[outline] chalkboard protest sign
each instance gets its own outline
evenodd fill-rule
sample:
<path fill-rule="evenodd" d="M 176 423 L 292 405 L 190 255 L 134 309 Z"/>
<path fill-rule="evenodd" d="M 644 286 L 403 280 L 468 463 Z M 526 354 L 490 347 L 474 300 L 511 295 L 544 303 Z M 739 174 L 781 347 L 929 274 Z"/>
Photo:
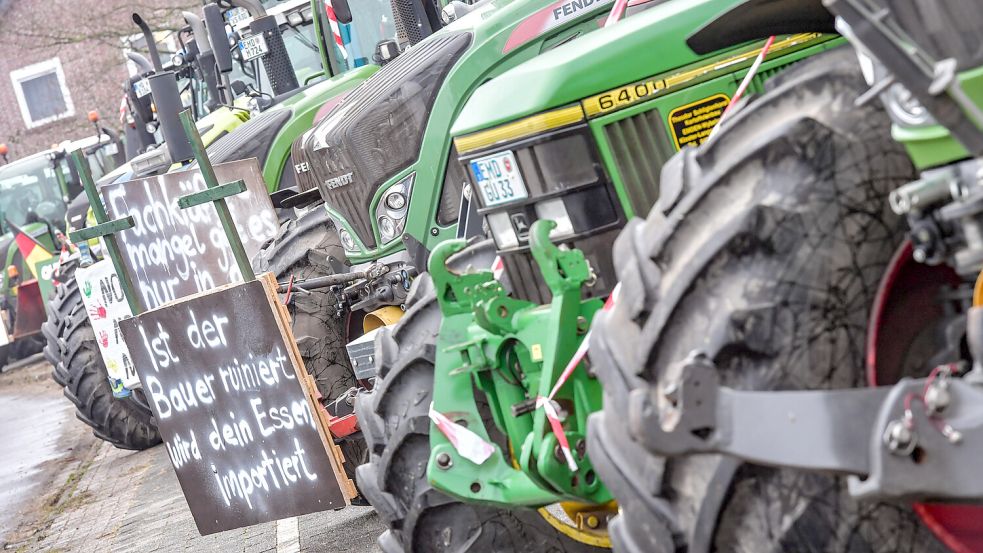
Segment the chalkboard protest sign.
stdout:
<path fill-rule="evenodd" d="M 197 168 L 140 179 L 104 185 L 99 189 L 111 219 L 133 216 L 134 228 L 117 232 L 116 236 L 123 258 L 123 264 L 136 288 L 144 309 L 152 309 L 174 300 L 230 283 L 243 281 L 214 206 L 210 202 L 182 210 L 178 205 L 178 198 L 207 188 L 201 173 Z M 274 236 L 278 228 L 278 219 L 270 199 L 257 159 L 244 160 L 215 165 L 214 169 L 218 182 L 231 182 L 242 178 L 247 190 L 226 199 L 245 251 L 252 258 L 267 240 Z"/>
<path fill-rule="evenodd" d="M 327 425 L 313 401 L 315 386 L 306 371 L 290 331 L 289 316 L 277 298 L 275 279 L 268 273 L 254 281 L 221 287 L 124 320 L 120 324 L 178 478 L 201 535 L 346 506 L 355 490 L 341 468 L 342 455 L 327 433 Z"/>

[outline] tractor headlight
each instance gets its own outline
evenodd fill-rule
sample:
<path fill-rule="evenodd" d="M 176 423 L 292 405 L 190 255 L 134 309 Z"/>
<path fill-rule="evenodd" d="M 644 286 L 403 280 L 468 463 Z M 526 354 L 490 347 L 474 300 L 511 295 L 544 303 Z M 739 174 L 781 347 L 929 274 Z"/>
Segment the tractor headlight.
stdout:
<path fill-rule="evenodd" d="M 357 247 L 354 239 L 349 231 L 343 228 L 339 228 L 339 237 L 343 247 L 346 251 L 351 252 L 357 252 Z"/>
<path fill-rule="evenodd" d="M 383 243 L 388 243 L 401 235 L 405 227 L 408 210 L 409 198 L 416 173 L 412 173 L 384 190 L 376 208 L 376 218 L 381 239 Z"/>
<path fill-rule="evenodd" d="M 399 210 L 403 208 L 406 204 L 406 199 L 405 195 L 398 191 L 394 191 L 394 192 L 387 194 L 385 201 L 387 208 L 394 210 Z"/>

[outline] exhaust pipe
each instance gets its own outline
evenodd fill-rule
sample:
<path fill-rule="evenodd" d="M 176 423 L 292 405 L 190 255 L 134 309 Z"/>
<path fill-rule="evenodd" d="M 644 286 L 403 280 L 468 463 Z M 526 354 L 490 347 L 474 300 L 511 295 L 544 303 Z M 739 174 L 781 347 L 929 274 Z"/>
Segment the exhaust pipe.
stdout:
<path fill-rule="evenodd" d="M 262 34 L 269 50 L 262 58 L 264 68 L 272 87 L 274 96 L 289 92 L 300 87 L 299 83 L 288 54 L 278 25 L 275 16 L 269 16 L 261 5 L 254 0 L 231 0 L 233 5 L 246 9 L 253 18 L 250 27 L 254 34 Z"/>
<path fill-rule="evenodd" d="M 218 83 L 218 77 L 216 73 L 215 56 L 205 24 L 199 16 L 185 10 L 182 14 L 185 20 L 191 28 L 194 36 L 194 41 L 198 47 L 197 63 L 206 86 L 209 98 L 207 105 L 209 111 L 213 110 L 222 103 Z"/>
<path fill-rule="evenodd" d="M 149 49 L 151 61 L 155 69 L 155 73 L 148 77 L 152 95 L 156 108 L 158 121 L 172 162 L 179 163 L 193 158 L 193 152 L 188 138 L 185 134 L 178 115 L 183 109 L 177 82 L 176 74 L 172 71 L 164 71 L 153 35 L 148 25 L 139 14 L 133 12 L 132 17 L 133 21 L 142 31 Z"/>

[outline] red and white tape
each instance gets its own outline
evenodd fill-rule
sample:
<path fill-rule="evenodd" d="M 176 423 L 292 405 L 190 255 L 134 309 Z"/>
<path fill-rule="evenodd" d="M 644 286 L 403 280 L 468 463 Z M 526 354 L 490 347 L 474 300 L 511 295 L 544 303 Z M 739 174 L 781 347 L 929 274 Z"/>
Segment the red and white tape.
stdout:
<path fill-rule="evenodd" d="M 495 451 L 495 446 L 489 443 L 472 431 L 465 427 L 454 422 L 440 412 L 436 411 L 431 402 L 429 413 L 429 417 L 454 448 L 456 452 L 473 463 L 480 465 L 486 461 Z"/>
<path fill-rule="evenodd" d="M 348 53 L 344 45 L 340 30 L 340 26 L 332 4 L 332 0 L 325 0 L 325 6 L 330 28 L 334 41 L 341 51 L 343 57 L 347 60 L 348 58 Z"/>
<path fill-rule="evenodd" d="M 621 19 L 628 5 L 629 1 L 627 0 L 616 0 L 616 1 L 603 25 L 605 27 L 614 23 Z"/>
<path fill-rule="evenodd" d="M 537 407 L 542 407 L 549 422 L 553 433 L 561 447 L 570 470 L 577 471 L 577 465 L 570 451 L 569 443 L 554 405 L 554 397 L 587 355 L 589 347 L 591 333 L 589 330 L 562 372 L 546 398 L 540 396 L 537 400 Z M 609 310 L 614 306 L 620 293 L 620 281 L 612 291 L 604 305 L 603 310 Z"/>
<path fill-rule="evenodd" d="M 732 109 L 742 97 L 748 87 L 757 73 L 767 54 L 773 44 L 776 37 L 774 35 L 769 37 L 756 58 L 745 77 L 734 94 L 730 102 L 725 108 L 720 118 L 711 131 L 709 137 L 712 137 L 717 131 Z"/>

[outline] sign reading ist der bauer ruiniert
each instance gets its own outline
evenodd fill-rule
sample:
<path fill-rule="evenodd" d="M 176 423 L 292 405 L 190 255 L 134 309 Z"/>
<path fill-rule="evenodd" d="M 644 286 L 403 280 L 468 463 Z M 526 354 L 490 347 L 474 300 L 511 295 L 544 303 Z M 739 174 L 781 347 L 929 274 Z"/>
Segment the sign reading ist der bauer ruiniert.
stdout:
<path fill-rule="evenodd" d="M 334 446 L 316 423 L 313 401 L 299 380 L 307 373 L 288 335 L 289 329 L 276 301 L 275 283 L 268 274 L 254 281 L 229 286 L 187 298 L 119 323 L 179 480 L 201 535 L 347 505 L 336 473 L 337 461 L 327 449 Z"/>

